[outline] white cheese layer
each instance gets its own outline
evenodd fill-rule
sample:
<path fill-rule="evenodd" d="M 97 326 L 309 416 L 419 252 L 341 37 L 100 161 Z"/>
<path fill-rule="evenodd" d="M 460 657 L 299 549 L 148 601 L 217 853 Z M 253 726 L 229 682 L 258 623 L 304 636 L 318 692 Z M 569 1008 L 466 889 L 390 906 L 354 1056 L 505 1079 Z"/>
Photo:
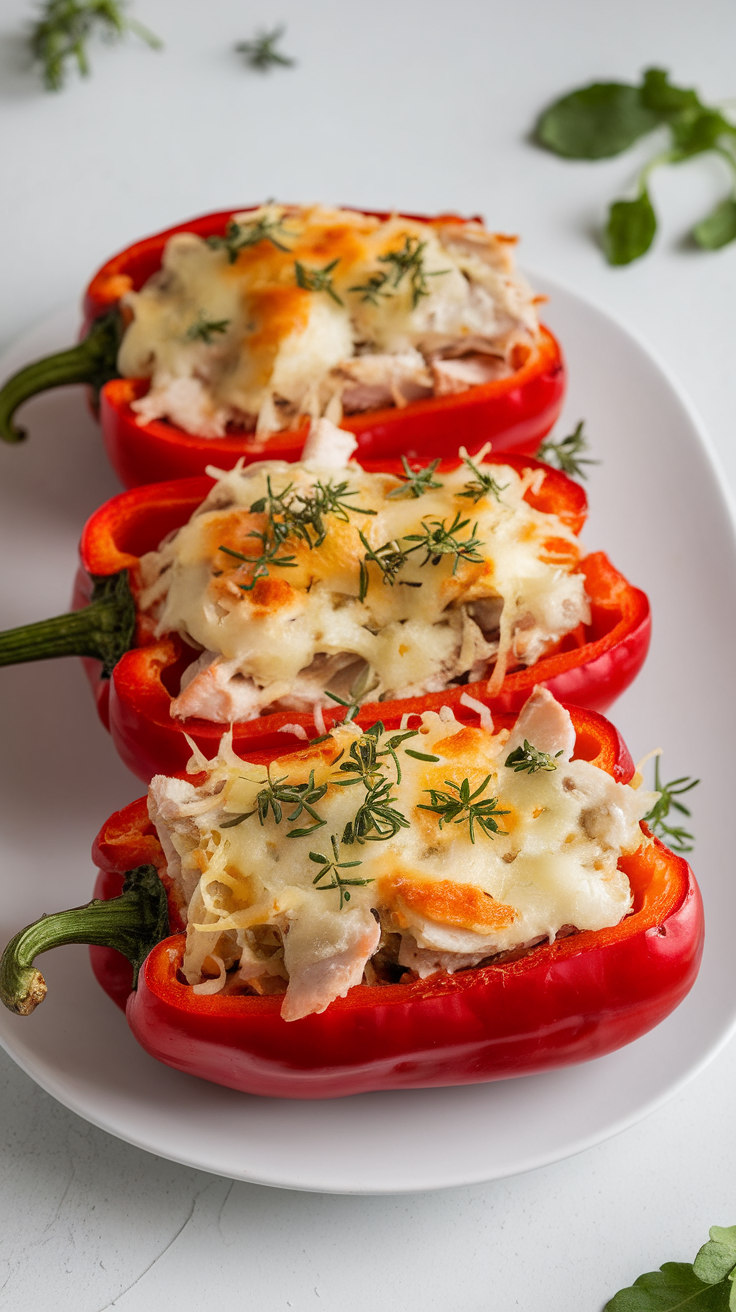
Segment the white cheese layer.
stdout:
<path fill-rule="evenodd" d="M 457 470 L 432 477 L 435 485 L 414 496 L 398 477 L 327 465 L 320 469 L 311 458 L 305 465 L 266 462 L 225 473 L 189 523 L 141 561 L 140 609 L 160 634 L 176 632 L 201 655 L 185 673 L 171 712 L 177 718 L 199 717 L 223 723 L 245 721 L 276 709 L 304 711 L 335 704 L 328 692 L 362 701 L 413 696 L 441 690 L 465 674 L 472 682 L 489 676 L 491 693 L 498 690 L 509 665 L 530 665 L 590 616 L 583 575 L 576 570 L 582 551 L 575 534 L 555 515 L 535 510 L 524 498 L 532 483 L 546 477 L 542 471 L 517 472 L 509 466 L 462 463 Z M 253 562 L 284 520 L 283 509 L 274 510 L 269 522 L 268 496 L 284 498 L 298 515 L 318 493 L 342 487 L 339 506 L 323 514 L 323 542 L 312 523 L 309 542 L 291 531 L 258 579 Z M 380 563 L 398 551 L 405 556 L 390 578 Z M 444 551 L 424 545 L 431 534 L 444 536 Z M 478 492 L 478 475 L 495 480 L 491 490 Z"/>
<path fill-rule="evenodd" d="M 464 224 L 450 218 L 426 222 L 393 216 L 385 221 L 349 210 L 269 205 L 235 216 L 231 244 L 183 232 L 170 237 L 163 252 L 161 270 L 139 290 L 123 297 L 123 308 L 131 318 L 120 348 L 118 367 L 124 376 L 151 378 L 150 391 L 134 405 L 143 423 L 164 416 L 189 432 L 209 437 L 224 435 L 229 424 L 266 433 L 297 425 L 302 416 L 327 416 L 338 423 L 343 412 L 399 405 L 436 393 L 457 392 L 515 371 L 535 349 L 538 327 L 533 295 L 513 266 L 513 239 L 488 233 L 477 223 Z"/>
<path fill-rule="evenodd" d="M 570 761 L 575 737 L 569 715 L 546 690 L 536 689 L 511 734 L 460 725 L 449 712 L 423 714 L 419 731 L 407 737 L 378 730 L 364 736 L 352 722 L 336 727 L 327 740 L 274 762 L 269 770 L 240 760 L 224 738 L 217 759 L 207 763 L 197 753 L 188 768 L 207 772 L 199 786 L 157 775 L 149 789 L 149 812 L 164 847 L 177 898 L 188 924 L 184 974 L 197 991 L 285 992 L 282 1014 L 288 1021 L 322 1010 L 360 981 L 386 982 L 386 961 L 397 979 L 404 967 L 420 976 L 472 967 L 489 958 L 576 930 L 595 930 L 616 925 L 631 910 L 631 888 L 617 861 L 645 842 L 638 823 L 658 796 L 623 785 L 587 761 Z M 376 825 L 360 828 L 360 814 L 383 782 L 391 784 L 377 800 L 401 820 L 391 823 L 378 806 Z M 505 762 L 532 735 L 538 769 L 517 771 Z M 469 805 L 446 810 L 466 789 Z"/>

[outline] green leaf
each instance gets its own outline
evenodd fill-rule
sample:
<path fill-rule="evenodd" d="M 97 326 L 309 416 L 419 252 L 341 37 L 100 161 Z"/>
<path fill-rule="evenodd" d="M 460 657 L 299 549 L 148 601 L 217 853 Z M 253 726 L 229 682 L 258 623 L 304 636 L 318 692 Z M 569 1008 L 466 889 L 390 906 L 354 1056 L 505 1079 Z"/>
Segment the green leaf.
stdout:
<path fill-rule="evenodd" d="M 718 250 L 736 239 L 736 198 L 731 196 L 721 202 L 710 215 L 695 226 L 692 234 L 695 241 L 701 248 L 709 250 Z"/>
<path fill-rule="evenodd" d="M 649 249 L 656 231 L 656 217 L 647 192 L 643 191 L 641 195 L 632 201 L 617 201 L 610 206 L 608 226 L 604 235 L 604 246 L 608 262 L 613 265 L 626 265 L 640 257 Z"/>
<path fill-rule="evenodd" d="M 736 1265 L 736 1226 L 725 1228 L 714 1226 L 709 1230 L 710 1240 L 700 1248 L 692 1268 L 698 1279 L 708 1284 L 715 1284 L 725 1279 Z"/>
<path fill-rule="evenodd" d="M 651 111 L 663 117 L 669 117 L 685 110 L 703 108 L 695 90 L 676 87 L 669 82 L 669 74 L 667 70 L 651 68 L 644 73 L 640 95 L 642 103 Z"/>
<path fill-rule="evenodd" d="M 633 1286 L 620 1290 L 606 1305 L 604 1312 L 691 1312 L 729 1312 L 729 1283 L 705 1284 L 696 1277 L 691 1264 L 670 1262 L 664 1264 L 659 1271 L 646 1273 L 638 1278 Z"/>
<path fill-rule="evenodd" d="M 671 128 L 674 147 L 686 157 L 714 148 L 722 135 L 732 133 L 732 127 L 719 111 L 703 108 L 685 111 L 671 122 Z"/>
<path fill-rule="evenodd" d="M 578 159 L 599 159 L 618 155 L 657 126 L 662 119 L 642 103 L 639 88 L 622 83 L 595 83 L 571 93 L 551 105 L 540 117 L 536 131 L 538 141 L 552 151 L 564 157 Z"/>

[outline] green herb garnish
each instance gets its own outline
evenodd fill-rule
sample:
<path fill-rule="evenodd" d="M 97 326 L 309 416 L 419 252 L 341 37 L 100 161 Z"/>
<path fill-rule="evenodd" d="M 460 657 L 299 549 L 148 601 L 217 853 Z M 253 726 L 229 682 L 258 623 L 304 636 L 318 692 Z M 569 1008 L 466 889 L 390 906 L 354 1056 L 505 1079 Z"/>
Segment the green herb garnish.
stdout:
<path fill-rule="evenodd" d="M 580 420 L 572 433 L 557 441 L 549 439 L 542 443 L 537 453 L 538 459 L 560 470 L 571 477 L 586 479 L 587 475 L 583 467 L 601 463 L 582 454 L 589 449 L 588 440 L 584 432 L 584 421 Z"/>
<path fill-rule="evenodd" d="M 364 559 L 360 565 L 359 598 L 361 602 L 365 600 L 369 588 L 368 562 L 375 563 L 381 572 L 383 583 L 393 586 L 400 571 L 416 548 L 402 548 L 397 540 L 392 540 L 375 549 L 371 547 L 361 530 L 358 534 L 365 549 Z M 405 586 L 420 587 L 422 583 L 401 581 Z"/>
<path fill-rule="evenodd" d="M 494 797 L 478 801 L 490 782 L 490 773 L 477 789 L 471 793 L 469 780 L 465 778 L 460 786 L 445 779 L 445 784 L 454 792 L 449 794 L 435 789 L 423 790 L 430 794 L 431 804 L 418 804 L 418 808 L 438 814 L 440 830 L 447 824 L 453 823 L 457 824 L 468 823 L 471 842 L 475 842 L 475 823 L 491 839 L 497 834 L 503 835 L 507 832 L 500 829 L 495 819 L 510 812 L 498 809 L 498 799 Z"/>
<path fill-rule="evenodd" d="M 389 297 L 393 295 L 392 291 L 385 286 L 390 276 L 385 271 L 378 271 L 369 276 L 366 283 L 352 286 L 347 290 L 351 292 L 362 293 L 361 300 L 375 305 L 379 304 L 379 297 Z"/>
<path fill-rule="evenodd" d="M 500 493 L 505 490 L 508 485 L 499 485 L 493 477 L 480 469 L 466 453 L 463 457 L 463 464 L 475 475 L 474 479 L 469 481 L 464 484 L 465 491 L 458 494 L 462 497 L 472 499 L 474 504 L 484 496 L 493 495 L 497 501 L 500 501 Z"/>
<path fill-rule="evenodd" d="M 227 252 L 229 264 L 234 264 L 242 250 L 256 245 L 264 240 L 269 242 L 277 249 L 287 253 L 290 249 L 279 238 L 293 235 L 284 230 L 283 220 L 263 216 L 257 220 L 242 222 L 231 220 L 227 223 L 225 236 L 212 235 L 206 238 L 207 244 L 213 249 L 222 249 Z"/>
<path fill-rule="evenodd" d="M 664 1312 L 685 1309 L 689 1312 L 736 1312 L 736 1226 L 724 1228 L 715 1226 L 709 1230 L 710 1239 L 700 1249 L 693 1263 L 666 1262 L 656 1271 L 645 1273 L 635 1280 L 634 1285 L 618 1291 L 606 1305 L 604 1312 Z"/>
<path fill-rule="evenodd" d="M 549 754 L 538 749 L 532 745 L 525 739 L 523 745 L 509 754 L 504 763 L 506 767 L 511 769 L 515 772 L 526 772 L 533 774 L 542 771 L 550 772 L 558 769 L 554 761 L 563 754 L 562 749 L 556 753 L 554 758 Z"/>
<path fill-rule="evenodd" d="M 285 34 L 285 26 L 278 26 L 270 31 L 261 31 L 250 41 L 246 41 L 236 44 L 235 51 L 244 55 L 245 61 L 249 67 L 261 72 L 268 71 L 274 66 L 289 67 L 295 66 L 296 61 L 276 49 L 277 44 Z"/>
<path fill-rule="evenodd" d="M 187 331 L 186 335 L 189 340 L 195 341 L 199 340 L 208 345 L 213 343 L 213 334 L 224 334 L 227 330 L 230 323 L 229 319 L 217 321 L 207 319 L 205 315 L 200 312 L 196 320 Z"/>
<path fill-rule="evenodd" d="M 699 780 L 684 776 L 663 784 L 660 779 L 659 764 L 659 756 L 655 761 L 654 790 L 661 794 L 658 800 L 643 819 L 655 835 L 660 838 L 674 851 L 683 853 L 693 851 L 694 835 L 681 826 L 671 826 L 665 822 L 672 808 L 688 818 L 691 814 L 689 808 L 676 799 L 699 784 Z"/>
<path fill-rule="evenodd" d="M 285 817 L 291 825 L 305 813 L 315 822 L 308 826 L 292 830 L 286 834 L 287 839 L 306 836 L 326 824 L 314 808 L 316 803 L 324 797 L 328 788 L 327 784 L 315 786 L 313 769 L 306 784 L 286 784 L 287 775 L 272 780 L 269 766 L 267 770 L 267 783 L 257 794 L 254 808 L 220 824 L 221 829 L 235 827 L 257 813 L 262 827 L 270 811 L 276 824 L 281 824 L 285 807 L 294 806 L 293 812 Z"/>
<path fill-rule="evenodd" d="M 448 529 L 445 520 L 431 520 L 423 523 L 423 529 L 421 533 L 405 535 L 403 541 L 417 541 L 417 547 L 411 550 L 424 549 L 425 557 L 420 566 L 430 563 L 435 567 L 445 555 L 454 556 L 453 576 L 461 560 L 482 563 L 483 558 L 476 549 L 484 542 L 474 536 L 477 529 L 477 522 L 473 527 L 471 535 L 468 539 L 459 539 L 457 535 L 470 523 L 469 519 L 461 520 L 458 511 Z"/>
<path fill-rule="evenodd" d="M 404 279 L 408 275 L 412 301 L 412 308 L 416 308 L 422 298 L 430 294 L 426 279 L 430 277 L 441 276 L 450 272 L 449 269 L 427 272 L 424 267 L 424 252 L 427 242 L 407 235 L 402 248 L 378 257 L 379 262 L 390 266 L 388 278 L 393 289 L 398 289 Z"/>
<path fill-rule="evenodd" d="M 433 479 L 434 473 L 441 461 L 441 457 L 436 459 L 426 466 L 412 470 L 406 457 L 402 454 L 401 458 L 404 471 L 404 480 L 401 486 L 394 489 L 387 494 L 387 499 L 397 499 L 407 496 L 418 498 L 429 490 L 443 488 L 443 483 Z"/>
<path fill-rule="evenodd" d="M 253 591 L 258 580 L 269 576 L 269 567 L 290 568 L 297 568 L 296 559 L 294 555 L 277 557 L 276 553 L 280 548 L 281 543 L 268 540 L 267 534 L 254 531 L 247 535 L 258 539 L 263 548 L 259 556 L 249 556 L 221 544 L 217 549 L 231 557 L 249 565 L 254 569 L 248 584 L 238 583 L 237 587 L 242 591 L 247 592 Z"/>
<path fill-rule="evenodd" d="M 344 303 L 333 287 L 332 272 L 340 261 L 338 257 L 322 268 L 308 268 L 299 261 L 295 261 L 295 275 L 298 286 L 303 289 L 316 292 L 323 291 L 336 303 L 342 307 Z"/>
<path fill-rule="evenodd" d="M 537 124 L 537 140 L 558 155 L 572 159 L 601 159 L 620 154 L 642 137 L 659 128 L 667 131 L 670 143 L 648 163 L 640 173 L 635 198 L 613 202 L 604 236 L 604 248 L 610 264 L 625 265 L 642 256 L 650 247 L 658 225 L 647 187 L 650 173 L 661 164 L 678 164 L 711 150 L 727 164 L 732 177 L 731 192 L 709 216 L 696 225 L 691 234 L 695 243 L 705 249 L 718 249 L 736 239 L 736 127 L 717 109 L 704 104 L 694 89 L 673 86 L 666 70 L 651 68 L 645 71 L 640 86 L 621 83 L 595 83 L 564 96 L 543 113 Z"/>
<path fill-rule="evenodd" d="M 358 878 L 344 878 L 340 875 L 339 870 L 358 866 L 363 863 L 360 859 L 344 862 L 338 861 L 339 851 L 339 844 L 336 835 L 331 835 L 331 843 L 333 854 L 332 862 L 322 854 L 310 851 L 309 858 L 312 862 L 319 864 L 323 867 L 313 880 L 313 884 L 321 891 L 328 891 L 335 888 L 339 889 L 340 896 L 339 909 L 343 909 L 344 903 L 349 902 L 351 895 L 346 889 L 355 886 L 364 886 L 374 881 L 372 879 Z M 319 882 L 327 877 L 331 874 L 331 881 L 328 885 Z"/>
<path fill-rule="evenodd" d="M 40 17 L 31 29 L 30 44 L 33 57 L 41 65 L 44 84 L 47 90 L 56 91 L 63 87 L 66 75 L 66 61 L 75 60 L 80 75 L 88 77 L 90 70 L 86 48 L 87 40 L 97 31 L 106 40 L 119 40 L 128 33 L 136 35 L 153 49 L 161 49 L 163 44 L 159 38 L 135 19 L 126 16 L 124 0 L 45 0 Z"/>

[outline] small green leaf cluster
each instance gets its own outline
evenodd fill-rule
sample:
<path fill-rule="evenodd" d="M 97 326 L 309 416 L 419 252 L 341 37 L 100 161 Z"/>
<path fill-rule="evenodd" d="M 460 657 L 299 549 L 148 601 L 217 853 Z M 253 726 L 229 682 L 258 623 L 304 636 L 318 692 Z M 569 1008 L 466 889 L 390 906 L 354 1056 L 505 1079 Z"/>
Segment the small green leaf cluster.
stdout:
<path fill-rule="evenodd" d="M 340 262 L 339 256 L 321 268 L 309 268 L 299 261 L 295 261 L 295 274 L 297 285 L 304 290 L 320 292 L 324 291 L 337 304 L 343 307 L 344 303 L 335 290 L 332 277 L 332 272 Z"/>
<path fill-rule="evenodd" d="M 494 797 L 480 800 L 491 779 L 490 773 L 471 794 L 469 779 L 464 779 L 460 785 L 448 780 L 444 781 L 451 793 L 433 789 L 424 790 L 430 794 L 431 804 L 418 804 L 418 808 L 432 812 L 438 816 L 440 829 L 447 824 L 468 824 L 470 840 L 475 843 L 475 824 L 491 839 L 497 834 L 503 835 L 507 832 L 499 828 L 496 817 L 509 814 L 509 812 L 498 808 L 498 799 Z"/>
<path fill-rule="evenodd" d="M 313 885 L 320 891 L 327 891 L 337 888 L 339 892 L 339 909 L 342 910 L 345 904 L 350 901 L 349 887 L 358 886 L 365 886 L 374 880 L 360 877 L 346 878 L 340 874 L 340 870 L 359 866 L 363 862 L 359 859 L 343 862 L 338 861 L 340 845 L 336 835 L 331 835 L 331 844 L 333 852 L 332 860 L 320 853 L 309 851 L 309 860 L 320 865 L 321 869 L 313 880 Z M 329 883 L 322 883 L 328 876 L 332 876 Z"/>
<path fill-rule="evenodd" d="M 660 838 L 674 851 L 684 853 L 692 851 L 694 839 L 692 834 L 680 825 L 668 825 L 667 820 L 672 808 L 688 818 L 691 814 L 690 809 L 676 799 L 697 786 L 700 781 L 687 776 L 680 777 L 665 784 L 660 781 L 659 760 L 657 756 L 655 764 L 654 790 L 660 793 L 659 799 L 644 818 L 653 833 Z"/>
<path fill-rule="evenodd" d="M 421 299 L 430 295 L 426 278 L 442 276 L 451 270 L 436 270 L 428 273 L 424 266 L 424 252 L 427 243 L 416 237 L 405 235 L 403 247 L 378 257 L 378 262 L 387 266 L 386 270 L 377 271 L 370 276 L 366 283 L 353 286 L 348 290 L 361 294 L 361 300 L 378 305 L 378 298 L 393 296 L 407 277 L 410 290 L 413 310 L 417 307 Z"/>
<path fill-rule="evenodd" d="M 108 40 L 119 40 L 128 33 L 136 35 L 152 48 L 162 48 L 161 40 L 136 20 L 126 16 L 124 0 L 45 0 L 39 18 L 30 30 L 30 47 L 34 59 L 40 66 L 46 90 L 57 91 L 64 86 L 68 61 L 75 61 L 80 75 L 88 77 L 90 70 L 87 54 L 87 43 L 90 37 L 97 34 Z"/>
<path fill-rule="evenodd" d="M 584 430 L 584 421 L 579 421 L 574 431 L 558 441 L 549 439 L 543 442 L 537 451 L 537 459 L 557 468 L 570 477 L 588 479 L 584 466 L 599 464 L 599 461 L 587 457 L 583 454 L 589 449 L 589 442 Z"/>
<path fill-rule="evenodd" d="M 665 1262 L 658 1271 L 645 1273 L 635 1280 L 634 1285 L 618 1291 L 606 1305 L 604 1312 L 665 1312 L 687 1307 L 695 1312 L 736 1312 L 736 1226 L 725 1228 L 714 1226 L 709 1231 L 710 1239 L 699 1251 L 693 1263 Z"/>
<path fill-rule="evenodd" d="M 287 775 L 272 780 L 269 765 L 267 771 L 267 784 L 257 793 L 255 806 L 250 810 L 222 823 L 220 827 L 224 829 L 238 826 L 256 813 L 262 827 L 271 811 L 275 824 L 282 824 L 284 807 L 294 806 L 294 810 L 285 817 L 290 825 L 298 820 L 305 811 L 314 822 L 308 826 L 290 830 L 285 837 L 296 838 L 306 836 L 327 823 L 315 810 L 315 805 L 326 795 L 328 784 L 315 786 L 313 769 L 306 784 L 286 784 Z"/>
<path fill-rule="evenodd" d="M 253 40 L 236 43 L 235 50 L 244 56 L 246 64 L 252 69 L 262 72 L 269 72 L 274 66 L 291 67 L 295 66 L 296 61 L 276 49 L 277 44 L 285 34 L 285 27 L 278 26 L 270 31 L 263 30 L 257 33 Z"/>
<path fill-rule="evenodd" d="M 653 158 L 640 173 L 636 198 L 616 201 L 611 205 L 603 243 L 609 263 L 622 266 L 636 260 L 650 248 L 658 224 L 646 184 L 653 169 L 663 163 L 678 164 L 710 150 L 724 160 L 733 175 L 731 192 L 712 213 L 694 227 L 692 237 L 702 249 L 716 250 L 736 239 L 736 127 L 717 109 L 704 104 L 694 89 L 673 86 L 666 70 L 652 68 L 645 70 L 640 86 L 622 83 L 595 83 L 563 96 L 542 114 L 535 129 L 539 143 L 564 158 L 593 160 L 617 156 L 654 129 L 664 129 L 669 135 L 669 146 Z"/>
<path fill-rule="evenodd" d="M 554 758 L 549 754 L 533 746 L 528 740 L 524 739 L 523 745 L 511 752 L 505 761 L 505 767 L 512 769 L 515 773 L 524 772 L 532 774 L 542 771 L 547 772 L 556 771 L 555 759 L 562 755 L 562 750 L 556 753 Z"/>
<path fill-rule="evenodd" d="M 206 238 L 207 244 L 213 249 L 221 249 L 226 250 L 229 264 L 234 264 L 241 250 L 254 246 L 265 239 L 277 249 L 288 253 L 290 249 L 279 239 L 293 235 L 284 230 L 282 219 L 263 216 L 258 219 L 241 223 L 231 219 L 226 226 L 225 236 L 213 235 Z"/>
<path fill-rule="evenodd" d="M 437 566 L 444 556 L 454 557 L 452 574 L 454 575 L 461 560 L 473 563 L 482 563 L 483 557 L 477 550 L 484 545 L 483 541 L 475 536 L 478 525 L 474 524 L 470 537 L 461 539 L 458 535 L 470 522 L 469 518 L 462 521 L 457 511 L 449 528 L 444 520 L 423 519 L 421 532 L 404 535 L 400 540 L 391 540 L 374 549 L 370 545 L 364 534 L 358 532 L 365 551 L 364 558 L 360 565 L 359 599 L 364 602 L 369 586 L 368 563 L 376 564 L 381 574 L 383 583 L 393 587 L 399 573 L 414 552 L 424 550 L 424 559 L 419 562 L 420 568 L 430 564 Z M 403 586 L 420 587 L 421 582 L 400 580 Z M 403 547 L 401 543 L 414 543 Z"/>
<path fill-rule="evenodd" d="M 204 313 L 200 312 L 194 322 L 187 331 L 186 338 L 192 341 L 201 341 L 207 345 L 213 344 L 215 334 L 220 335 L 226 333 L 230 323 L 230 319 L 219 320 L 219 321 L 208 319 Z"/>

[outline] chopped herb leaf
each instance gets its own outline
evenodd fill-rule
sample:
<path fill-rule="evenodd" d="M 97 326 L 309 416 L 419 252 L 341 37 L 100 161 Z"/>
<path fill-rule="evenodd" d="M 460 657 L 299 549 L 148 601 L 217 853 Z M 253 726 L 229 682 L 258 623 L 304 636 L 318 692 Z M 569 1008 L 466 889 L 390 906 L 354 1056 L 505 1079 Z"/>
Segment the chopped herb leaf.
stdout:
<path fill-rule="evenodd" d="M 463 457 L 463 463 L 476 477 L 464 484 L 465 491 L 458 494 L 462 497 L 472 499 L 474 504 L 484 496 L 491 495 L 500 502 L 500 493 L 505 490 L 508 485 L 499 485 L 493 477 L 479 468 L 466 453 Z"/>
<path fill-rule="evenodd" d="M 279 238 L 293 235 L 284 230 L 283 219 L 263 217 L 259 219 L 240 223 L 234 220 L 228 220 L 225 236 L 212 235 L 206 238 L 207 244 L 214 249 L 222 249 L 227 252 L 229 264 L 235 263 L 240 252 L 263 241 L 268 241 L 277 249 L 287 253 L 290 249 Z"/>
<path fill-rule="evenodd" d="M 322 867 L 318 874 L 313 878 L 313 885 L 317 887 L 318 891 L 327 891 L 338 888 L 340 896 L 339 909 L 343 909 L 344 904 L 350 901 L 350 893 L 346 891 L 349 887 L 364 886 L 372 882 L 372 879 L 358 878 L 344 878 L 340 875 L 339 870 L 358 866 L 363 863 L 360 859 L 344 862 L 338 861 L 339 851 L 339 844 L 336 835 L 331 835 L 331 843 L 333 854 L 332 862 L 321 853 L 309 851 L 309 859 Z M 331 875 L 331 882 L 325 885 L 320 882 Z"/>
<path fill-rule="evenodd" d="M 378 257 L 378 261 L 390 266 L 389 276 L 393 290 L 399 288 L 404 278 L 408 275 L 412 301 L 412 308 L 416 308 L 422 298 L 430 294 L 426 279 L 450 273 L 450 269 L 438 270 L 428 273 L 424 267 L 424 252 L 427 242 L 407 235 L 402 248 Z"/>
<path fill-rule="evenodd" d="M 523 745 L 509 754 L 504 763 L 507 768 L 511 768 L 515 772 L 526 772 L 533 774 L 542 771 L 550 772 L 557 769 L 555 759 L 562 755 L 562 750 L 556 753 L 554 758 L 549 754 L 538 749 L 532 745 L 525 739 Z"/>
<path fill-rule="evenodd" d="M 306 784 L 286 784 L 287 775 L 273 780 L 267 766 L 267 783 L 257 794 L 254 808 L 220 824 L 221 829 L 235 827 L 257 813 L 262 827 L 271 811 L 275 824 L 282 824 L 284 807 L 294 806 L 293 811 L 285 818 L 290 825 L 300 818 L 304 812 L 314 821 L 312 825 L 292 830 L 285 836 L 290 839 L 306 836 L 326 824 L 314 808 L 316 803 L 324 797 L 328 788 L 327 784 L 315 786 L 313 769 Z"/>
<path fill-rule="evenodd" d="M 213 334 L 225 334 L 231 321 L 227 319 L 217 321 L 208 319 L 201 311 L 196 320 L 187 331 L 187 338 L 194 341 L 199 340 L 208 345 L 212 343 L 214 339 Z"/>
<path fill-rule="evenodd" d="M 406 458 L 403 454 L 401 458 L 404 471 L 404 481 L 400 487 L 395 488 L 387 494 L 387 499 L 397 499 L 407 496 L 418 498 L 429 490 L 443 488 L 443 483 L 433 479 L 434 473 L 440 463 L 440 458 L 435 459 L 429 465 L 412 470 Z"/>
<path fill-rule="evenodd" d="M 261 31 L 251 40 L 238 43 L 235 47 L 236 51 L 244 55 L 245 61 L 249 67 L 262 72 L 269 71 L 273 66 L 290 67 L 295 66 L 296 61 L 276 49 L 277 44 L 285 34 L 285 27 L 278 26 L 270 31 Z"/>
<path fill-rule="evenodd" d="M 335 303 L 341 306 L 345 304 L 335 291 L 331 274 L 340 261 L 339 256 L 321 269 L 305 267 L 300 261 L 295 261 L 295 275 L 298 286 L 303 289 L 316 292 L 325 291 Z"/>

